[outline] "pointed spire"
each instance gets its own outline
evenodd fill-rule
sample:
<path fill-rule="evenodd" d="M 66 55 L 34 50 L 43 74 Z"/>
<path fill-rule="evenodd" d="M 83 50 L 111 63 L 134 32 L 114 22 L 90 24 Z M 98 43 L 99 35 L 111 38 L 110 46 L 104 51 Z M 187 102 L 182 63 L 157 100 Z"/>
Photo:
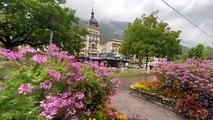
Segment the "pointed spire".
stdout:
<path fill-rule="evenodd" d="M 92 18 L 94 18 L 94 14 L 95 14 L 93 9 L 92 8 L 91 17 Z"/>
<path fill-rule="evenodd" d="M 91 18 L 94 18 L 94 0 L 93 1 L 92 10 L 91 14 Z"/>
<path fill-rule="evenodd" d="M 88 20 L 88 24 L 91 26 L 94 26 L 99 28 L 98 22 L 97 21 L 94 16 L 95 12 L 94 14 L 94 0 L 93 0 L 93 4 L 92 8 L 91 17 L 89 21 Z"/>

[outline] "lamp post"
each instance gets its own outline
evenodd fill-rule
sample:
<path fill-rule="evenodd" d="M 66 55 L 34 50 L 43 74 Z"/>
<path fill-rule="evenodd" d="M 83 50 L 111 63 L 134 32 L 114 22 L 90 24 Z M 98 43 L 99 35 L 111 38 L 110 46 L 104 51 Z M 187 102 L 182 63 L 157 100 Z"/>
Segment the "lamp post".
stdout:
<path fill-rule="evenodd" d="M 85 56 L 84 57 L 86 62 L 87 57 L 89 57 L 89 53 L 88 55 L 89 52 L 90 51 L 85 48 L 84 50 L 85 52 Z"/>
<path fill-rule="evenodd" d="M 52 44 L 53 35 L 53 31 L 51 29 L 50 34 L 50 43 L 48 44 Z"/>
<path fill-rule="evenodd" d="M 59 23 L 58 22 L 55 18 L 50 18 L 49 22 L 50 28 L 50 39 L 49 44 L 52 44 L 53 40 L 53 30 L 56 29 Z"/>

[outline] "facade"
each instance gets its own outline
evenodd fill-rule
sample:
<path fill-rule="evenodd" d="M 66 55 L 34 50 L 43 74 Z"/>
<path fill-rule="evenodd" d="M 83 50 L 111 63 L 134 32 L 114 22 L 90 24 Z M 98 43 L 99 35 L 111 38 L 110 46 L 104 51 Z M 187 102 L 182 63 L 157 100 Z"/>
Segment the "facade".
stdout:
<path fill-rule="evenodd" d="M 113 52 L 113 53 L 118 55 L 120 53 L 118 51 L 121 46 L 123 42 L 124 41 L 116 39 L 112 39 L 106 42 L 100 46 L 100 52 L 103 53 L 109 52 Z"/>
<path fill-rule="evenodd" d="M 86 24 L 86 29 L 89 31 L 89 35 L 86 36 L 84 43 L 85 43 L 85 47 L 81 50 L 80 55 L 81 56 L 88 56 L 86 57 L 93 56 L 91 57 L 96 56 L 99 54 L 100 42 L 100 28 L 98 23 L 94 16 L 94 12 L 92 9 L 91 16 L 90 21 L 89 19 L 87 26 Z"/>

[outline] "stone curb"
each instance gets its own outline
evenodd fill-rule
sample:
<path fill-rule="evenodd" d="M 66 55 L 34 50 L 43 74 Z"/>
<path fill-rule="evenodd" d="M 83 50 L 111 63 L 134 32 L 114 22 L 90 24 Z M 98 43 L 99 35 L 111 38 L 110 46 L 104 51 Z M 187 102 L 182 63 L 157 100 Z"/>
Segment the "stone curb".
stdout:
<path fill-rule="evenodd" d="M 140 90 L 140 91 L 133 88 L 133 86 L 131 86 L 130 89 L 130 94 L 137 97 L 145 99 L 153 103 L 161 106 L 167 109 L 171 110 L 176 113 L 180 113 L 176 110 L 175 106 L 176 104 L 176 100 L 171 98 L 166 97 L 161 95 L 159 95 L 156 93 L 151 93 L 144 91 Z"/>

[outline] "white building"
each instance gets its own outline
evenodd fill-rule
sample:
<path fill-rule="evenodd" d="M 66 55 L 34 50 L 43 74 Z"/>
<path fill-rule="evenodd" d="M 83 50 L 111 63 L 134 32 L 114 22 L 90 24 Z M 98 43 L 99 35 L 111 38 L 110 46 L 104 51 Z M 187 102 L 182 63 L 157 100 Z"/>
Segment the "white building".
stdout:
<path fill-rule="evenodd" d="M 112 52 L 116 54 L 119 54 L 119 49 L 121 46 L 123 42 L 124 41 L 116 39 L 112 39 L 100 45 L 100 50 L 99 51 L 103 53 L 108 52 Z"/>
<path fill-rule="evenodd" d="M 89 32 L 89 35 L 86 36 L 84 43 L 85 43 L 85 47 L 81 50 L 80 55 L 81 56 L 97 56 L 99 54 L 100 42 L 100 28 L 98 23 L 94 16 L 94 12 L 92 9 L 91 16 L 90 21 L 89 19 L 87 26 L 86 24 L 86 28 Z"/>

